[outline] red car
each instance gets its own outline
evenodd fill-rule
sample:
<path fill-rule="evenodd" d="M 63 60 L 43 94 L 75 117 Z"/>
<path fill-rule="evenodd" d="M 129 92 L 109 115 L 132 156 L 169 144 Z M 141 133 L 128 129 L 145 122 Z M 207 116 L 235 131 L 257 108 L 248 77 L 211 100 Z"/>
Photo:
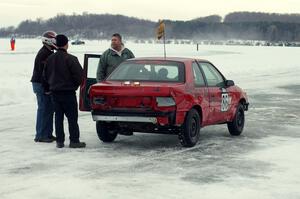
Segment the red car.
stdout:
<path fill-rule="evenodd" d="M 101 83 L 96 83 L 96 69 L 101 55 L 85 55 L 85 61 L 84 68 L 86 76 L 80 90 L 80 111 L 91 111 L 93 119 L 96 123 L 96 128 L 99 139 L 105 142 L 112 142 L 116 138 L 118 134 L 131 134 L 135 132 L 156 133 L 177 134 L 182 145 L 186 147 L 191 147 L 195 145 L 199 139 L 200 133 L 200 129 L 208 125 L 223 124 L 227 124 L 230 134 L 236 136 L 240 135 L 243 131 L 245 120 L 245 116 L 244 111 L 248 110 L 248 99 L 246 93 L 231 80 L 227 80 L 213 64 L 206 60 L 187 58 L 165 58 L 158 57 L 130 59 L 122 63 Z"/>

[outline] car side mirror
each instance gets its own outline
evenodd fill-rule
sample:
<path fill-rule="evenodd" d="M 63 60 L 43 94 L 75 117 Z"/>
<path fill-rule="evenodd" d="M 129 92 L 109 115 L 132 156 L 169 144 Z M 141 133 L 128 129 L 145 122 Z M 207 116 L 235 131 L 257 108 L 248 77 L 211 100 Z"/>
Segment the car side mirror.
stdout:
<path fill-rule="evenodd" d="M 233 80 L 225 80 L 225 83 L 226 87 L 234 86 L 235 85 Z"/>

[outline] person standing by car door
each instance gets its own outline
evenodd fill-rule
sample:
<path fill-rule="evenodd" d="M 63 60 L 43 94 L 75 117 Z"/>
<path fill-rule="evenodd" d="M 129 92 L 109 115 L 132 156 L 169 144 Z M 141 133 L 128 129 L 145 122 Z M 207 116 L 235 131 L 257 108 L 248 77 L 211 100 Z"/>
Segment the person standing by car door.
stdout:
<path fill-rule="evenodd" d="M 43 83 L 43 72 L 47 58 L 51 55 L 56 47 L 55 42 L 56 44 L 55 36 L 56 38 L 56 33 L 52 31 L 48 31 L 43 34 L 42 39 L 43 47 L 39 51 L 35 59 L 33 73 L 31 80 L 33 88 L 33 92 L 36 94 L 37 100 L 37 104 L 36 129 L 36 134 L 34 140 L 36 142 L 51 142 L 55 140 L 55 137 L 52 135 L 53 131 L 53 114 L 54 112 L 52 104 L 50 95 L 46 92 L 42 85 Z"/>
<path fill-rule="evenodd" d="M 97 82 L 99 82 L 106 78 L 119 64 L 128 59 L 134 58 L 135 57 L 133 53 L 127 48 L 125 48 L 123 43 L 122 42 L 122 36 L 118 33 L 116 33 L 112 35 L 111 42 L 111 47 L 102 54 L 98 65 L 97 74 Z"/>
<path fill-rule="evenodd" d="M 52 101 L 54 106 L 55 114 L 55 128 L 57 140 L 57 148 L 63 148 L 65 139 L 64 129 L 63 122 L 65 114 L 67 118 L 69 126 L 70 141 L 69 148 L 83 148 L 87 145 L 85 143 L 79 141 L 80 133 L 78 123 L 78 107 L 76 95 L 76 91 L 81 83 L 83 78 L 83 70 L 77 58 L 67 52 L 68 46 L 68 38 L 64 35 L 60 34 L 56 36 L 56 44 L 58 48 L 56 53 L 50 56 L 47 61 L 44 73 L 44 77 L 51 93 Z"/>

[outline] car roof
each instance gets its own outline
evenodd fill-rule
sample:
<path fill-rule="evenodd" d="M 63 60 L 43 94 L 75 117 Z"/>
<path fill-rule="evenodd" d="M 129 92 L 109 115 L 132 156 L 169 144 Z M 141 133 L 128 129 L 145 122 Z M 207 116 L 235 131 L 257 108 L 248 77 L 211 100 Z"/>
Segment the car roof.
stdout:
<path fill-rule="evenodd" d="M 147 60 L 152 61 L 172 61 L 183 62 L 187 62 L 197 60 L 197 61 L 210 62 L 204 59 L 193 58 L 179 57 L 165 57 L 167 58 L 161 57 L 139 57 L 137 58 L 129 59 L 133 61 L 135 60 L 140 61 L 140 60 L 147 61 Z"/>

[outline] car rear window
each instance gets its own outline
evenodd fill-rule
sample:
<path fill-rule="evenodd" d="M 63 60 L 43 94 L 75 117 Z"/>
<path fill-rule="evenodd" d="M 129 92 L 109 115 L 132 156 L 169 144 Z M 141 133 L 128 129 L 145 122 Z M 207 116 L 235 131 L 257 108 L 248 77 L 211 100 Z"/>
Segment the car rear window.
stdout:
<path fill-rule="evenodd" d="M 184 82 L 185 77 L 184 72 L 184 64 L 180 62 L 172 61 L 151 61 L 148 60 L 144 61 L 127 61 L 120 64 L 112 73 L 106 80 L 125 81 L 144 81 L 165 82 Z"/>

